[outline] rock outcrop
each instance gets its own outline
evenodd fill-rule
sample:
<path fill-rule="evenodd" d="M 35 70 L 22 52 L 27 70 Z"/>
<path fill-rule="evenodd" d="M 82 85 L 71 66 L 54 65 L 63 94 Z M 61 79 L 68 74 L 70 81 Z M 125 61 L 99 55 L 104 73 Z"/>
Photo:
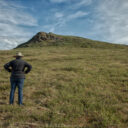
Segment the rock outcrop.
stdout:
<path fill-rule="evenodd" d="M 43 32 L 39 32 L 29 41 L 36 42 L 40 42 L 48 40 L 56 40 L 54 41 L 58 40 L 62 40 L 60 39 L 62 38 L 50 32 L 49 33 Z"/>

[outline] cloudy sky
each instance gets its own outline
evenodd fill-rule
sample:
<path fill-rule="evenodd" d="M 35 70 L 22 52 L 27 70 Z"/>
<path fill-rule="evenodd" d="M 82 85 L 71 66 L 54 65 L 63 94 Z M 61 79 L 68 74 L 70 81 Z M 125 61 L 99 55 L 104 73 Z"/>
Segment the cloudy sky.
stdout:
<path fill-rule="evenodd" d="M 11 49 L 15 47 L 19 44 L 25 42 L 38 32 L 41 31 L 48 32 L 52 32 L 57 34 L 68 35 L 74 35 L 92 39 L 97 40 L 128 45 L 128 0 L 0 0 L 0 49 L 2 50 L 7 49 Z"/>

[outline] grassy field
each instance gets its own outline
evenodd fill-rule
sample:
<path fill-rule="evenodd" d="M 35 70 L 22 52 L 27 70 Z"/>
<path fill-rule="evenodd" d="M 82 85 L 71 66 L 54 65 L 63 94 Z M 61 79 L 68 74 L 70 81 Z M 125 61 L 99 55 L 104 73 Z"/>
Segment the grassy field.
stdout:
<path fill-rule="evenodd" d="M 62 47 L 48 46 L 50 47 L 34 48 L 24 48 L 12 50 L 4 51 L 0 51 L 0 118 L 0 127 L 3 128 L 50 128 L 48 127 L 57 128 L 76 128 L 128 128 L 128 48 L 116 49 L 81 48 L 69 47 Z M 9 76 L 11 75 L 3 69 L 3 65 L 12 59 L 16 51 L 21 51 L 25 55 L 24 60 L 32 64 L 33 68 L 32 70 L 26 77 L 24 88 L 24 95 L 23 99 L 25 106 L 21 107 L 17 106 L 17 89 L 15 96 L 15 103 L 12 107 L 8 104 L 10 89 Z"/>

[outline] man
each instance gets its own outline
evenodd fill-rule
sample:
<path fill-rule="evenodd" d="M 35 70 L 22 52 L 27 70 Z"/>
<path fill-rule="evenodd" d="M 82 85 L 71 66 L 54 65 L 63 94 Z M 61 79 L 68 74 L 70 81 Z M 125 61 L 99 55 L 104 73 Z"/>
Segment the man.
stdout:
<path fill-rule="evenodd" d="M 17 85 L 18 87 L 18 103 L 19 105 L 23 105 L 22 98 L 23 100 L 23 88 L 25 76 L 25 74 L 29 73 L 32 68 L 32 66 L 23 60 L 22 59 L 23 56 L 21 52 L 19 52 L 15 54 L 17 55 L 13 56 L 17 59 L 11 61 L 8 63 L 4 65 L 4 68 L 9 72 L 11 72 L 10 83 L 11 83 L 11 87 L 10 96 L 9 103 L 12 104 L 14 103 L 14 95 L 16 87 Z"/>

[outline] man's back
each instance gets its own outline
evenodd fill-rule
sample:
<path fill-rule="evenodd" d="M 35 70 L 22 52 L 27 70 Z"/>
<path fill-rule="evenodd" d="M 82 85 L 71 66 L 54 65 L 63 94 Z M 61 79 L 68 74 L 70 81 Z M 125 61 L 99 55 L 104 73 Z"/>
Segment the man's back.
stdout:
<path fill-rule="evenodd" d="M 23 74 L 30 72 L 30 71 L 32 67 L 32 66 L 20 58 L 16 58 L 18 59 L 13 60 L 6 64 L 4 66 L 6 70 L 12 73 L 11 76 L 11 78 L 25 78 L 25 75 Z M 28 69 L 25 69 L 26 68 Z"/>

